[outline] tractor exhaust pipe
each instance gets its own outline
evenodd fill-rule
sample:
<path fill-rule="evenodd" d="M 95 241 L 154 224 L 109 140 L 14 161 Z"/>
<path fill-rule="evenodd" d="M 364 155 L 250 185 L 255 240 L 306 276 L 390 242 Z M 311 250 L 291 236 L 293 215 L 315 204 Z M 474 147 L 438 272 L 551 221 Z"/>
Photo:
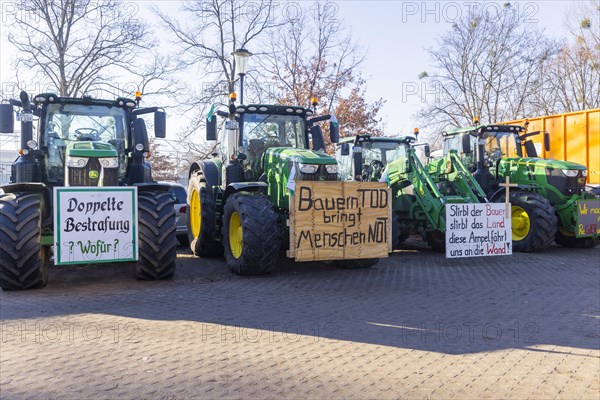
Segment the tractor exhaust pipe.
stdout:
<path fill-rule="evenodd" d="M 33 129 L 32 122 L 33 118 L 32 109 L 29 97 L 25 91 L 21 91 L 20 96 L 21 105 L 22 109 L 21 122 L 21 149 L 28 149 L 27 144 L 33 137 Z"/>

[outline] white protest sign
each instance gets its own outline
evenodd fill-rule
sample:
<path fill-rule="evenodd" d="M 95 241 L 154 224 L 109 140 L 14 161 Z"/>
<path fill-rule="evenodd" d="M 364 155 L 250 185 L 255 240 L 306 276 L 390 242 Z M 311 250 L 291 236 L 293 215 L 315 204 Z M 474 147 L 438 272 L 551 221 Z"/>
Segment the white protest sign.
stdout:
<path fill-rule="evenodd" d="M 55 265 L 61 265 L 106 262 L 118 262 L 137 261 L 138 257 L 137 202 L 137 187 L 62 187 L 54 189 L 54 223 L 55 245 Z"/>
<path fill-rule="evenodd" d="M 446 217 L 446 258 L 473 257 L 505 255 L 512 255 L 512 235 L 510 215 L 506 216 L 506 205 L 502 203 L 484 203 L 482 204 L 447 204 L 445 209 Z"/>

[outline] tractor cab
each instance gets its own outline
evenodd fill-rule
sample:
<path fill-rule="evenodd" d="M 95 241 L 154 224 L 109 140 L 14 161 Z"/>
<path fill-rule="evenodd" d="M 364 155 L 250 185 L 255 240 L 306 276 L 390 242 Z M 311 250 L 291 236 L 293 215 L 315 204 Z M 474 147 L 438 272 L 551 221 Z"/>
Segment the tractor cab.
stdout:
<path fill-rule="evenodd" d="M 345 138 L 341 140 L 336 149 L 336 157 L 339 162 L 341 180 L 374 181 L 379 181 L 386 166 L 391 162 L 407 158 L 407 149 L 414 145 L 417 140 L 414 136 L 403 136 L 399 138 L 383 137 L 377 137 L 366 134 L 350 138 Z M 428 156 L 429 148 L 428 144 L 423 144 L 425 147 L 426 156 Z"/>
<path fill-rule="evenodd" d="M 13 107 L 21 107 L 21 111 L 17 114 L 22 123 L 22 132 L 20 156 L 13 164 L 11 182 L 41 182 L 49 187 L 62 186 L 114 186 L 152 181 L 149 166 L 144 156 L 149 150 L 148 135 L 144 120 L 137 117 L 143 114 L 154 113 L 155 137 L 164 138 L 166 134 L 165 113 L 157 108 L 138 108 L 140 97 L 135 100 L 120 98 L 113 100 L 93 99 L 89 97 L 75 98 L 60 97 L 51 93 L 36 95 L 31 102 L 25 93 L 21 101 L 12 100 L 0 108 L 0 124 L 3 132 L 12 132 L 14 127 Z"/>

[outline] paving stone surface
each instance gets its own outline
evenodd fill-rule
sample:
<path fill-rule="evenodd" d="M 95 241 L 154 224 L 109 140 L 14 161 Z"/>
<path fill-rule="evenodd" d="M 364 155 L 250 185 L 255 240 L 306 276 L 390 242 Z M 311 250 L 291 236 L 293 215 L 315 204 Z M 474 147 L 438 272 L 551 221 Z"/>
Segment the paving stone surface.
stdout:
<path fill-rule="evenodd" d="M 181 247 L 175 279 L 161 282 L 134 281 L 131 269 L 120 265 L 52 268 L 49 285 L 41 290 L 0 293 L 0 397 L 7 399 L 50 398 L 78 399 L 87 398 L 351 398 L 355 399 L 430 398 L 600 398 L 600 249 L 582 250 L 553 247 L 544 253 L 470 259 L 448 260 L 412 241 L 406 248 L 368 270 L 344 270 L 325 263 L 294 264 L 285 260 L 271 276 L 239 277 L 228 272 L 222 259 L 198 259 Z"/>

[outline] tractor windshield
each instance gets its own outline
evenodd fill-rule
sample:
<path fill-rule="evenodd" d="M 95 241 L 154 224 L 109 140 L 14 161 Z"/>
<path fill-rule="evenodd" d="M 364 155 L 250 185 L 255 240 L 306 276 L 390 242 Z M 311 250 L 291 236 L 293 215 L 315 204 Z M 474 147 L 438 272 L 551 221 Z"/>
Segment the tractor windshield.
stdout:
<path fill-rule="evenodd" d="M 522 157 L 521 147 L 517 141 L 518 136 L 512 132 L 484 132 L 485 148 L 485 158 L 488 162 L 493 163 L 502 158 L 511 157 Z"/>
<path fill-rule="evenodd" d="M 283 147 L 306 148 L 305 123 L 303 117 L 292 115 L 262 114 L 244 113 L 241 117 L 241 133 L 243 140 L 243 147 L 247 152 L 254 142 L 259 141 L 267 147 Z"/>
<path fill-rule="evenodd" d="M 65 104 L 55 103 L 47 106 L 43 125 L 40 129 L 40 140 L 48 149 L 46 161 L 49 181 L 56 182 L 64 180 L 65 152 L 70 143 L 85 141 L 101 142 L 108 143 L 116 149 L 119 155 L 119 172 L 122 177 L 126 171 L 125 150 L 127 146 L 126 123 L 127 117 L 124 109 L 117 107 L 111 107 L 103 105 Z"/>
<path fill-rule="evenodd" d="M 384 169 L 387 164 L 395 160 L 406 157 L 406 151 L 403 143 L 387 141 L 371 141 L 362 143 L 362 181 L 377 181 L 380 179 Z"/>
<path fill-rule="evenodd" d="M 371 142 L 362 142 L 363 153 L 362 156 L 364 163 L 369 163 L 373 161 L 380 161 L 384 166 L 395 160 L 406 156 L 406 151 L 403 143 L 387 141 L 373 141 Z"/>

